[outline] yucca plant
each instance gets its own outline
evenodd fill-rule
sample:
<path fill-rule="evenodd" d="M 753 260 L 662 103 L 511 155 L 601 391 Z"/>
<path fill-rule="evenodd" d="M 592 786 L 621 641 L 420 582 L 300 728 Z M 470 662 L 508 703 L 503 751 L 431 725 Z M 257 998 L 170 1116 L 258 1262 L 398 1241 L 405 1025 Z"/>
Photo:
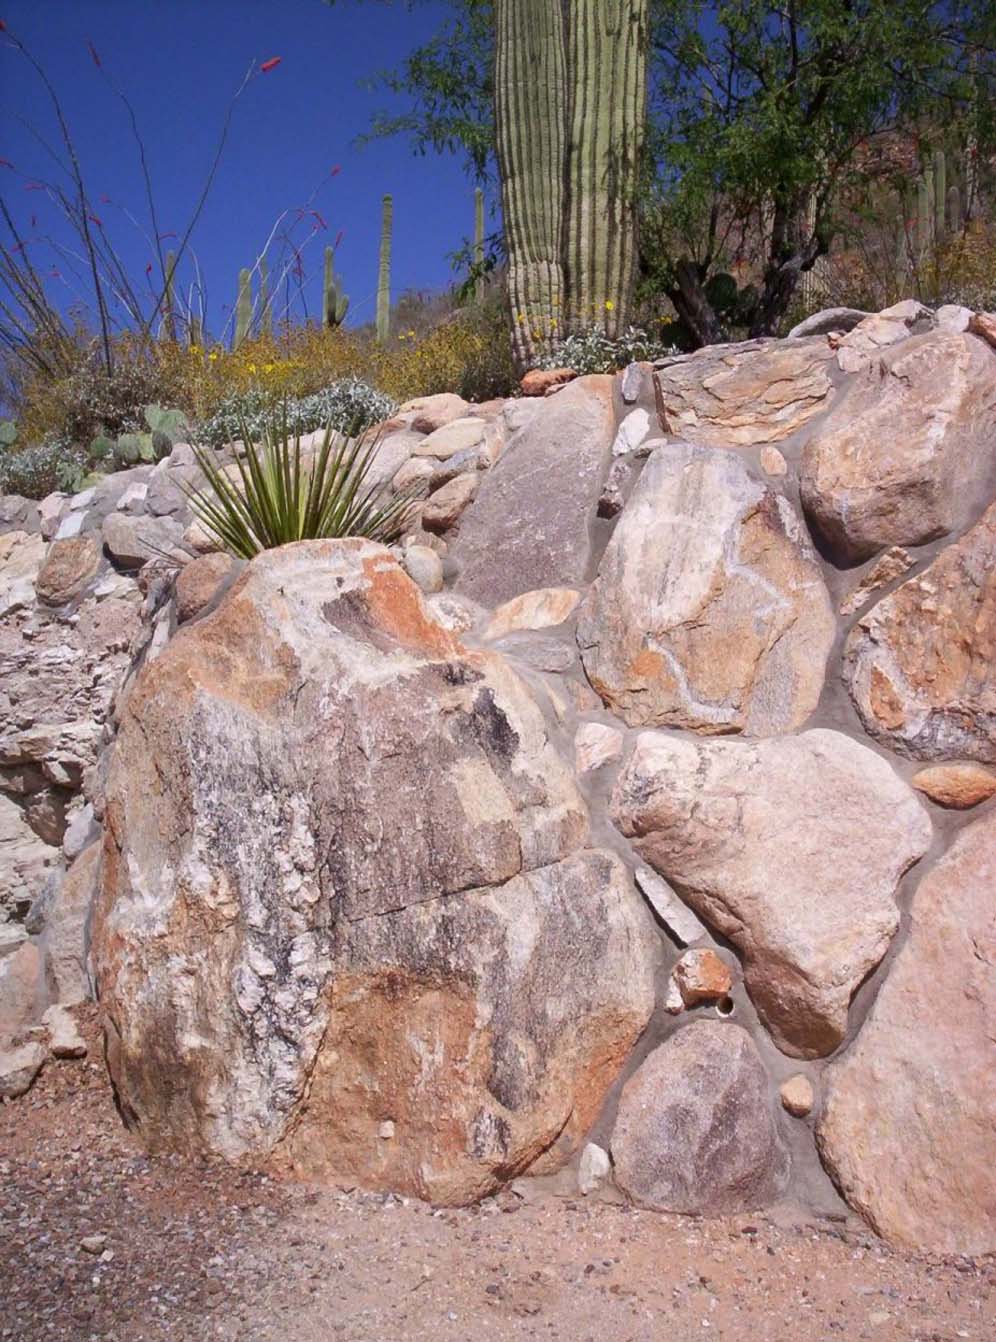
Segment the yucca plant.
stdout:
<path fill-rule="evenodd" d="M 196 517 L 227 552 L 248 560 L 262 551 L 303 539 L 362 537 L 388 544 L 401 535 L 407 523 L 414 493 L 402 492 L 385 500 L 380 482 L 370 480 L 371 467 L 380 445 L 380 434 L 364 444 L 359 425 L 344 434 L 327 427 L 313 462 L 302 462 L 301 436 L 289 430 L 285 405 L 281 421 L 265 423 L 261 443 L 254 442 L 244 419 L 240 424 L 245 457 L 235 456 L 240 480 L 228 476 L 211 448 L 194 448 L 207 485 L 203 487 L 184 486 Z"/>

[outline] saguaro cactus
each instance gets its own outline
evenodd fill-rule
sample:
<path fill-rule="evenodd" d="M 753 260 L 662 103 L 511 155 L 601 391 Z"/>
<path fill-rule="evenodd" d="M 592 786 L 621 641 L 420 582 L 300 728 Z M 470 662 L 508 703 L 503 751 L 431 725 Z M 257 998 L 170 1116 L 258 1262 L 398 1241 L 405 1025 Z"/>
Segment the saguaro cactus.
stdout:
<path fill-rule="evenodd" d="M 382 224 L 380 248 L 376 316 L 376 336 L 379 343 L 385 343 L 389 335 L 390 323 L 390 281 L 393 214 L 393 197 L 389 194 L 385 194 L 382 201 Z"/>
<path fill-rule="evenodd" d="M 349 305 L 349 298 L 341 291 L 341 282 L 334 272 L 334 247 L 326 246 L 324 256 L 323 299 L 322 311 L 324 325 L 329 328 L 335 328 L 343 324 Z"/>
<path fill-rule="evenodd" d="M 478 186 L 475 190 L 475 222 L 473 260 L 476 272 L 475 295 L 479 304 L 484 298 L 484 193 Z"/>
<path fill-rule="evenodd" d="M 935 241 L 940 242 L 946 233 L 946 220 L 945 216 L 947 189 L 946 184 L 946 158 L 943 149 L 935 149 L 932 156 Z"/>
<path fill-rule="evenodd" d="M 636 260 L 636 185 L 644 122 L 649 0 L 576 0 L 568 7 L 559 0 L 495 0 L 496 45 L 495 104 L 499 163 L 509 264 L 508 277 L 515 355 L 521 366 L 528 366 L 566 330 L 597 325 L 613 336 L 627 320 Z"/>
<path fill-rule="evenodd" d="M 237 295 L 235 328 L 233 344 L 233 349 L 238 349 L 248 336 L 251 322 L 251 273 L 249 269 L 244 268 L 239 271 L 238 291 Z"/>
<path fill-rule="evenodd" d="M 562 243 L 566 125 L 565 113 L 568 93 L 564 15 L 561 0 L 495 0 L 495 105 L 498 153 L 508 260 L 507 280 L 513 327 L 512 335 L 515 358 L 521 367 L 528 367 L 552 341 L 562 317 L 563 293 Z"/>
<path fill-rule="evenodd" d="M 645 116 L 648 0 L 574 0 L 569 35 L 568 64 L 573 76 L 567 167 L 568 191 L 564 262 L 569 324 L 575 329 L 597 324 L 613 338 L 627 321 L 636 263 L 636 190 Z"/>
<path fill-rule="evenodd" d="M 176 267 L 176 255 L 173 250 L 166 253 L 164 272 L 163 318 L 163 339 L 170 341 L 176 341 L 176 311 L 174 278 Z"/>

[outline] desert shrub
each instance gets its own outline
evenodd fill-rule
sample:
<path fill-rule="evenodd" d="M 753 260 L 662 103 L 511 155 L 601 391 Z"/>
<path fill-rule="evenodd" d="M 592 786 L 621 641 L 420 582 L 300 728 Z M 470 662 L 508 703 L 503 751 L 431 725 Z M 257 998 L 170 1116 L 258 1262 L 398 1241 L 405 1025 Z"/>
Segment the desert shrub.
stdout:
<path fill-rule="evenodd" d="M 15 494 L 34 499 L 41 499 L 56 490 L 75 491 L 82 482 L 89 469 L 85 453 L 81 448 L 63 439 L 51 438 L 38 445 L 11 451 L 0 452 L 0 494 Z"/>
<path fill-rule="evenodd" d="M 630 326 L 618 339 L 613 340 L 597 329 L 568 336 L 538 362 L 541 368 L 569 367 L 581 374 L 614 372 L 633 361 L 645 361 L 666 357 L 678 352 L 676 347 L 653 337 L 641 328 Z"/>
<path fill-rule="evenodd" d="M 490 299 L 484 305 L 461 308 L 420 338 L 415 330 L 398 332 L 396 348 L 386 353 L 379 374 L 379 384 L 399 401 L 443 391 L 453 391 L 474 402 L 511 394 L 517 389 L 517 383 L 504 308 L 498 299 Z"/>
<path fill-rule="evenodd" d="M 196 425 L 193 432 L 194 442 L 215 448 L 240 438 L 245 430 L 258 442 L 262 439 L 276 413 L 282 423 L 285 415 L 290 434 L 301 434 L 331 426 L 334 430 L 346 430 L 356 425 L 361 429 L 388 417 L 394 407 L 391 399 L 358 378 L 343 379 L 307 396 L 280 398 L 274 389 L 258 384 L 229 395 L 219 404 L 212 416 Z"/>
<path fill-rule="evenodd" d="M 231 553 L 246 560 L 263 551 L 299 540 L 359 536 L 391 544 L 402 533 L 407 523 L 412 500 L 410 493 L 385 496 L 380 481 L 369 476 L 380 442 L 377 436 L 363 440 L 358 435 L 358 422 L 351 425 L 353 439 L 327 428 L 312 460 L 305 461 L 300 442 L 282 418 L 266 418 L 259 438 L 244 421 L 238 433 L 246 444 L 245 456 L 236 458 L 237 479 L 219 465 L 211 449 L 197 449 L 197 459 L 207 483 L 201 488 L 187 490 L 192 507 L 203 526 Z"/>

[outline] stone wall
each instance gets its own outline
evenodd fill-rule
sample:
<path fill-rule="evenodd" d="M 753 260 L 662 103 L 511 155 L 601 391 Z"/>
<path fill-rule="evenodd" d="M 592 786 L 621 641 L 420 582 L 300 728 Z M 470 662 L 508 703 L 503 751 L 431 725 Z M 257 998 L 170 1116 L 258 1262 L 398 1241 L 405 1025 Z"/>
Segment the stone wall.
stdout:
<path fill-rule="evenodd" d="M 419 519 L 395 553 L 360 541 L 302 543 L 241 566 L 206 550 L 179 485 L 195 475 L 188 448 L 72 499 L 3 500 L 0 546 L 0 853 L 0 1004 L 7 1033 L 24 1039 L 47 1004 L 98 990 L 121 1112 L 151 1149 L 188 1149 L 445 1203 L 469 1201 L 528 1171 L 665 1210 L 713 1214 L 791 1199 L 823 1213 L 848 1205 L 892 1240 L 944 1252 L 996 1248 L 996 1182 L 993 1175 L 996 918 L 996 354 L 990 317 L 905 303 L 884 313 L 824 315 L 786 341 L 755 341 L 551 386 L 549 395 L 475 407 L 447 395 L 401 407 L 379 454 L 385 487 L 420 489 Z"/>

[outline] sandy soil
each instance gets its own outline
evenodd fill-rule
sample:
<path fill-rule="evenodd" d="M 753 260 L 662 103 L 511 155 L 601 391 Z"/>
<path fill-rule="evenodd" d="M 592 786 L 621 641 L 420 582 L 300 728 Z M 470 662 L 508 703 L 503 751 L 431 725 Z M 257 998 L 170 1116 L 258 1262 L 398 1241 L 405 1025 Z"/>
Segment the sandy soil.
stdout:
<path fill-rule="evenodd" d="M 507 1192 L 475 1209 L 440 1212 L 408 1200 L 275 1184 L 260 1175 L 166 1159 L 147 1160 L 121 1127 L 114 1110 L 91 1020 L 86 1023 L 92 1057 L 85 1063 L 50 1063 L 28 1096 L 0 1108 L 0 1338 L 26 1342 L 158 1342 L 167 1338 L 247 1342 L 402 1342 L 406 1339 L 562 1339 L 566 1342 L 683 1342 L 694 1337 L 750 1342 L 955 1342 L 991 1342 L 996 1333 L 996 1260 L 941 1260 L 894 1253 L 853 1222 L 788 1223 L 756 1214 L 707 1223 L 531 1191 Z"/>

